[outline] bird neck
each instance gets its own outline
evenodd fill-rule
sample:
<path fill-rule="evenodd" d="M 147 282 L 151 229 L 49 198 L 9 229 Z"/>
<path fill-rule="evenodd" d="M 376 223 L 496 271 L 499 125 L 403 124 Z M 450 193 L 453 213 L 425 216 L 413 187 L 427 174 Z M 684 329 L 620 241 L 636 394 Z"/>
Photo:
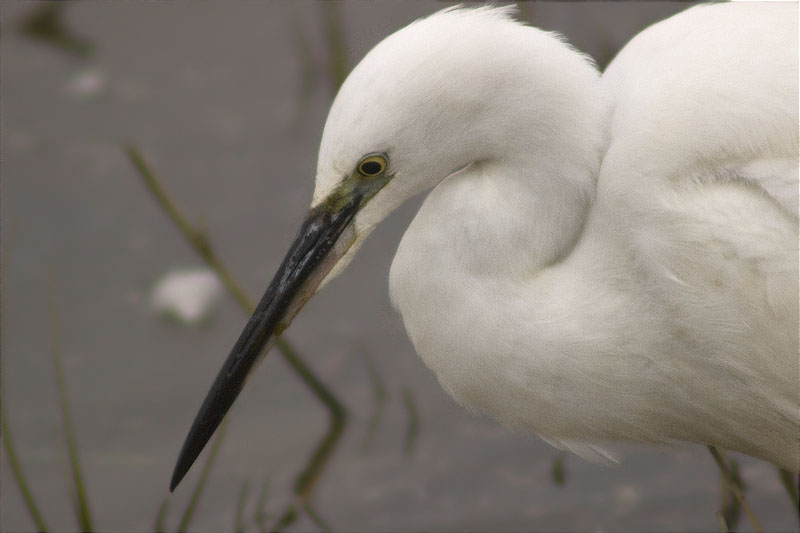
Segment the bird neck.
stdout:
<path fill-rule="evenodd" d="M 465 168 L 447 177 L 432 190 L 402 239 L 391 268 L 390 289 L 392 300 L 419 355 L 437 376 L 447 391 L 462 403 L 487 413 L 505 413 L 503 405 L 520 404 L 528 388 L 508 386 L 508 375 L 537 376 L 537 385 L 552 391 L 548 379 L 558 372 L 550 367 L 531 372 L 530 364 L 560 364 L 560 355 L 578 347 L 567 344 L 571 330 L 580 331 L 589 321 L 566 308 L 565 295 L 587 295 L 592 291 L 570 291 L 582 276 L 570 276 L 570 258 L 576 251 L 593 202 L 596 178 L 607 140 L 604 102 L 589 86 L 547 113 L 528 110 L 505 116 L 501 123 L 519 131 L 509 143 L 492 143 L 498 151 L 488 151 Z M 542 424 L 527 423 L 525 412 L 503 420 L 510 425 L 532 427 L 547 435 L 563 434 L 555 406 L 535 404 Z M 542 356 L 524 360 L 514 357 L 515 352 L 530 354 L 534 349 Z M 532 331 L 531 338 L 518 338 L 521 331 Z"/>
<path fill-rule="evenodd" d="M 504 414 L 503 406 L 517 401 L 526 389 L 509 387 L 507 375 L 519 371 L 519 376 L 535 375 L 546 383 L 551 370 L 532 372 L 513 354 L 540 350 L 542 364 L 560 359 L 552 356 L 566 350 L 567 329 L 580 330 L 586 321 L 565 309 L 562 301 L 578 278 L 562 275 L 569 272 L 568 259 L 581 235 L 592 200 L 574 176 L 566 177 L 549 166 L 531 161 L 478 162 L 442 182 L 429 195 L 401 241 L 390 272 L 390 294 L 418 354 L 435 373 L 446 390 L 460 402 L 480 412 Z M 537 412 L 548 421 L 557 421 L 556 411 L 537 404 Z M 527 415 L 521 412 L 517 418 L 503 418 L 504 423 L 523 428 Z M 543 434 L 558 435 L 561 428 L 544 425 L 533 427 Z M 522 331 L 532 331 L 531 339 L 516 337 Z M 575 320 L 561 321 L 560 316 L 569 316 Z M 525 344 L 524 350 L 516 350 L 519 343 Z M 517 328 L 519 321 L 527 326 Z"/>
<path fill-rule="evenodd" d="M 454 136 L 471 156 L 471 163 L 461 171 L 447 177 L 433 189 L 409 230 L 408 239 L 435 240 L 434 232 L 447 241 L 438 242 L 437 254 L 478 274 L 526 277 L 561 260 L 568 255 L 579 238 L 595 195 L 599 169 L 608 144 L 609 99 L 593 66 L 572 50 L 559 48 L 563 63 L 572 68 L 560 69 L 538 63 L 538 54 L 522 56 L 520 68 L 513 72 L 527 72 L 521 67 L 532 61 L 537 67 L 492 95 L 483 112 L 474 114 L 472 123 Z"/>
<path fill-rule="evenodd" d="M 474 275 L 522 279 L 529 278 L 545 267 L 551 266 L 567 256 L 580 236 L 593 196 L 592 192 L 582 185 L 593 176 L 564 175 L 572 169 L 550 165 L 545 161 L 530 157 L 517 160 L 476 162 L 463 172 L 450 177 L 440 184 L 429 196 L 403 240 L 416 242 L 437 255 L 447 273 L 457 266 Z"/>
<path fill-rule="evenodd" d="M 447 177 L 433 189 L 408 231 L 401 247 L 424 246 L 444 261 L 443 269 L 458 265 L 477 275 L 527 278 L 567 257 L 579 238 L 595 196 L 597 175 L 608 141 L 607 124 L 608 104 L 600 85 L 584 80 L 583 91 L 560 91 L 539 87 L 537 96 L 510 110 L 497 111 L 499 127 L 489 128 L 475 126 L 470 130 L 473 136 L 489 139 L 487 148 L 470 164 L 460 171 Z M 515 132 L 506 143 L 491 139 L 498 129 Z M 561 99 L 545 112 L 541 106 L 544 95 L 548 100 Z"/>

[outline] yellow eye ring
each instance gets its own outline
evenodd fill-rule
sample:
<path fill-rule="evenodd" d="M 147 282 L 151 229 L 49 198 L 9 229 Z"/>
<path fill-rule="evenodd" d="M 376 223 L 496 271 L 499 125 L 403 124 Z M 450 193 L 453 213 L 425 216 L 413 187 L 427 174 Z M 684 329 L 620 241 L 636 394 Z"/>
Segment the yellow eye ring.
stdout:
<path fill-rule="evenodd" d="M 386 170 L 388 166 L 388 161 L 384 156 L 375 154 L 364 157 L 357 165 L 357 170 L 360 175 L 370 178 L 383 174 Z"/>

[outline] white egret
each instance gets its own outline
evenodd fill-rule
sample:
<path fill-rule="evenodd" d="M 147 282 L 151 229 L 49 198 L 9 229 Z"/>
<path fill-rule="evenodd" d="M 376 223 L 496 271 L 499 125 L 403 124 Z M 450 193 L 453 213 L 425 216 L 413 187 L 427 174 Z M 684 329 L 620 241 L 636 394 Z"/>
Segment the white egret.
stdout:
<path fill-rule="evenodd" d="M 174 489 L 205 445 L 260 357 L 318 288 L 343 270 L 372 229 L 407 198 L 432 189 L 401 241 L 390 272 L 390 293 L 418 353 L 455 400 L 508 426 L 528 430 L 577 450 L 616 440 L 656 443 L 688 441 L 742 451 L 793 471 L 800 469 L 800 363 L 798 355 L 798 54 L 797 5 L 719 4 L 695 7 L 651 27 L 633 39 L 601 76 L 593 62 L 555 35 L 516 22 L 507 8 L 447 9 L 400 30 L 377 45 L 350 74 L 333 103 L 322 138 L 312 207 L 290 250 L 215 381 L 184 444 L 171 484 Z"/>

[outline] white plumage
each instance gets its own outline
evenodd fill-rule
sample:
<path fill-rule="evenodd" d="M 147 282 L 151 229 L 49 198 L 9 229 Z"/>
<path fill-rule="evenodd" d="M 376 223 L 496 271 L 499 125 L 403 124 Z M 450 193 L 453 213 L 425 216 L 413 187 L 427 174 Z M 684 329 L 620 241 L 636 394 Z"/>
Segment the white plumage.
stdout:
<path fill-rule="evenodd" d="M 608 441 L 626 440 L 649 443 L 691 441 L 744 452 L 794 471 L 800 470 L 800 352 L 798 345 L 798 14 L 797 4 L 716 4 L 692 8 L 646 30 L 631 41 L 601 76 L 593 62 L 555 35 L 516 23 L 509 8 L 447 9 L 400 30 L 377 45 L 350 74 L 333 103 L 322 137 L 313 206 L 286 258 L 218 376 L 188 436 L 173 476 L 173 487 L 180 481 L 237 395 L 263 348 L 271 345 L 319 285 L 341 273 L 373 227 L 410 196 L 432 190 L 401 241 L 390 272 L 390 293 L 418 353 L 454 399 L 511 427 L 531 430 L 582 454 Z"/>
<path fill-rule="evenodd" d="M 648 29 L 631 41 L 601 77 L 593 63 L 554 35 L 513 22 L 505 9 L 446 10 L 404 28 L 375 47 L 349 76 L 332 107 L 320 149 L 315 202 L 321 201 L 365 153 L 386 152 L 395 177 L 357 214 L 352 255 L 371 228 L 408 197 L 434 187 L 401 242 L 390 272 L 391 295 L 418 353 L 456 400 L 509 426 L 528 429 L 569 446 L 622 439 L 645 442 L 693 441 L 745 452 L 796 471 L 800 466 L 800 379 L 798 355 L 798 73 L 796 5 L 697 6 Z M 330 277 L 337 274 L 349 260 L 345 256 Z"/>

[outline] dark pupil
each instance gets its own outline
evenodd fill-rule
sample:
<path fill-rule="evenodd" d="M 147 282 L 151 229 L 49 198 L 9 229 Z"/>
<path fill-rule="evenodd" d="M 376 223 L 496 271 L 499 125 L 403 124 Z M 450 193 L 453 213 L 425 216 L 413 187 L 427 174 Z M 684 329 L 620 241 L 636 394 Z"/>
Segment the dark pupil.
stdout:
<path fill-rule="evenodd" d="M 382 169 L 382 165 L 380 163 L 373 161 L 369 161 L 362 164 L 361 167 L 362 172 L 367 175 L 375 175 L 379 173 Z"/>

